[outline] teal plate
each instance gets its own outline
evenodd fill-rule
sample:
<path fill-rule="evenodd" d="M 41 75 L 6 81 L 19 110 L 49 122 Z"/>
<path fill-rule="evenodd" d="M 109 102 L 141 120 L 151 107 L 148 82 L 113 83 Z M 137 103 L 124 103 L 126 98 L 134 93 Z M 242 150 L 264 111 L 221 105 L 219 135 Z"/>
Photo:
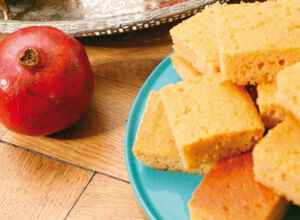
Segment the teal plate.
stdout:
<path fill-rule="evenodd" d="M 135 194 L 148 217 L 152 220 L 185 220 L 189 219 L 189 211 L 186 203 L 192 198 L 192 194 L 201 181 L 203 177 L 198 175 L 190 175 L 182 173 L 176 173 L 165 171 L 157 171 L 146 166 L 136 159 L 132 152 L 132 148 L 140 121 L 144 112 L 145 105 L 149 94 L 152 90 L 158 91 L 163 87 L 169 84 L 181 81 L 173 66 L 169 57 L 169 56 L 163 60 L 151 74 L 142 87 L 133 104 L 127 123 L 125 139 L 125 158 L 128 175 Z M 300 209 L 297 207 L 292 207 L 285 220 L 293 220 L 300 219 Z"/>

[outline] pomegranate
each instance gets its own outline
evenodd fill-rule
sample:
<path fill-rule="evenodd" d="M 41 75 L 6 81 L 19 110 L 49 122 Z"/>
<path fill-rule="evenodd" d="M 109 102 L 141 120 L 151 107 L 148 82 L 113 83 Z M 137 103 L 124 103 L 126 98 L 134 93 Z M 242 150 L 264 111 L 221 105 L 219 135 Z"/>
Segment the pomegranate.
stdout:
<path fill-rule="evenodd" d="M 37 136 L 50 134 L 64 129 L 71 126 L 83 116 L 92 97 L 94 82 L 91 66 L 83 46 L 75 39 L 61 31 L 55 28 L 49 27 L 28 27 L 17 31 L 5 37 L 0 43 L 0 120 L 7 128 L 16 132 L 28 135 Z"/>

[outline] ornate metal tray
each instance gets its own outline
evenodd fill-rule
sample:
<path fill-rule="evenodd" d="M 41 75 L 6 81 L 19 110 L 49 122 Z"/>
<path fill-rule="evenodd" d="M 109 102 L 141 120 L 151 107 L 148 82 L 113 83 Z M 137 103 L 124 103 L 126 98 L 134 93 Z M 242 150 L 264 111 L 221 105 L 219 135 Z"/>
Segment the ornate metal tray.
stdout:
<path fill-rule="evenodd" d="M 29 26 L 34 26 L 43 25 L 56 27 L 74 36 L 85 36 L 106 35 L 138 30 L 148 28 L 188 17 L 200 11 L 206 6 L 214 3 L 218 1 L 222 3 L 228 0 L 6 0 L 7 8 L 4 0 L 0 0 L 0 5 L 5 13 L 0 15 L 0 33 L 8 34 L 21 28 Z"/>

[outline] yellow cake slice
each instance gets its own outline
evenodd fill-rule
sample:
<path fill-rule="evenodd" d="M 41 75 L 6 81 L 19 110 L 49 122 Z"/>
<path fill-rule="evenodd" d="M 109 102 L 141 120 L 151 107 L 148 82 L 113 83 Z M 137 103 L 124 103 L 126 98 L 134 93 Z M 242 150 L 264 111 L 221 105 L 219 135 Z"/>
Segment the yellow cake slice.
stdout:
<path fill-rule="evenodd" d="M 288 68 L 287 68 L 282 71 L 278 73 L 277 82 L 278 89 L 277 98 L 278 103 L 285 107 L 287 109 L 291 111 L 298 120 L 300 120 L 300 62 Z"/>
<path fill-rule="evenodd" d="M 172 61 L 174 67 L 176 71 L 182 80 L 192 79 L 193 77 L 201 75 L 201 73 L 195 70 L 192 65 L 180 57 L 175 53 L 173 53 L 170 57 Z"/>
<path fill-rule="evenodd" d="M 255 179 L 267 187 L 274 189 L 278 194 L 286 196 L 287 199 L 300 206 L 300 129 L 300 124 L 294 119 L 292 115 L 288 115 L 284 121 L 268 132 L 268 134 L 255 146 L 253 154 Z"/>
<path fill-rule="evenodd" d="M 254 179 L 252 153 L 251 152 L 218 161 L 204 178 L 193 194 L 193 198 L 188 204 L 190 211 L 191 220 L 279 220 L 283 218 L 289 206 L 288 202 L 284 198 L 279 196 L 272 190 L 255 181 Z"/>
<path fill-rule="evenodd" d="M 270 1 L 261 3 L 250 3 L 225 5 L 218 9 L 216 15 L 217 39 L 219 51 L 221 70 L 225 80 L 230 80 L 241 85 L 269 82 L 273 81 L 277 73 L 286 67 L 294 64 L 300 60 L 300 23 L 299 0 L 283 0 L 275 2 Z"/>
<path fill-rule="evenodd" d="M 216 161 L 220 158 L 226 157 L 244 152 L 250 149 L 263 136 L 264 128 L 256 108 L 245 88 L 237 86 L 230 82 L 226 82 L 222 83 L 222 78 L 220 74 L 212 74 L 195 77 L 193 79 L 169 85 L 160 90 L 161 98 L 180 154 L 186 169 L 192 169 L 196 168 L 203 163 Z"/>
<path fill-rule="evenodd" d="M 220 73 L 219 61 L 218 48 L 216 38 L 216 27 L 214 17 L 215 10 L 219 7 L 219 4 L 215 4 L 212 6 L 207 8 L 201 12 L 177 25 L 173 28 L 170 31 L 174 46 L 174 49 L 177 55 L 192 64 L 193 67 L 199 72 L 203 74 L 216 73 Z"/>
<path fill-rule="evenodd" d="M 185 172 L 181 158 L 177 149 L 173 135 L 162 103 L 159 94 L 154 91 L 152 91 L 149 96 L 141 123 L 138 130 L 133 148 L 133 152 L 136 157 L 142 162 L 146 165 L 154 169 L 161 170 L 167 170 L 177 172 Z M 211 163 L 203 163 L 198 168 L 193 170 L 189 170 L 188 173 L 193 174 L 195 173 L 203 175 L 206 174 L 212 165 Z"/>
<path fill-rule="evenodd" d="M 257 93 L 258 95 L 257 102 L 262 120 L 266 127 L 271 128 L 272 128 L 279 123 L 283 121 L 285 116 L 285 112 L 284 108 L 280 105 L 278 103 L 276 99 L 277 90 L 277 86 L 276 82 L 272 82 L 274 83 L 263 83 L 257 86 Z"/>

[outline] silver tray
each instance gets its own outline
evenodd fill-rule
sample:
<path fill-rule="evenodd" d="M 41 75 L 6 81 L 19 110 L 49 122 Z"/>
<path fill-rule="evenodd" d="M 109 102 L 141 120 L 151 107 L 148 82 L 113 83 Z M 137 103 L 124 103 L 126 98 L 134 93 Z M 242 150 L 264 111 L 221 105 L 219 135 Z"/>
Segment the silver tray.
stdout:
<path fill-rule="evenodd" d="M 93 36 L 114 34 L 144 29 L 162 24 L 171 22 L 188 17 L 202 10 L 206 6 L 214 3 L 218 1 L 222 3 L 228 0 L 6 0 L 12 20 L 5 20 L 3 13 L 0 17 L 0 33 L 7 34 L 15 31 L 21 28 L 31 26 L 54 26 L 74 36 Z M 4 0 L 0 0 L 0 5 Z"/>

